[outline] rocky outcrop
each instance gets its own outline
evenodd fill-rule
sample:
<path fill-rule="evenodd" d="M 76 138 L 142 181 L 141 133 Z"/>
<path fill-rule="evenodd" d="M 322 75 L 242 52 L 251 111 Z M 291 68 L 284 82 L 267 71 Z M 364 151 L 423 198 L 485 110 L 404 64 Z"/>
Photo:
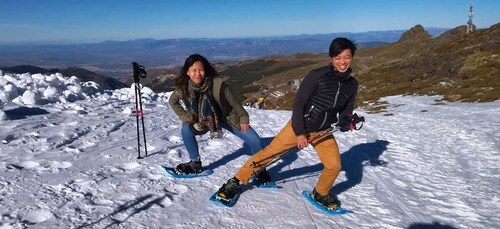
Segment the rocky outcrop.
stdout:
<path fill-rule="evenodd" d="M 432 37 L 429 33 L 427 33 L 422 25 L 417 25 L 405 32 L 397 42 L 398 43 L 402 43 L 408 41 L 420 41 L 425 40 Z"/>

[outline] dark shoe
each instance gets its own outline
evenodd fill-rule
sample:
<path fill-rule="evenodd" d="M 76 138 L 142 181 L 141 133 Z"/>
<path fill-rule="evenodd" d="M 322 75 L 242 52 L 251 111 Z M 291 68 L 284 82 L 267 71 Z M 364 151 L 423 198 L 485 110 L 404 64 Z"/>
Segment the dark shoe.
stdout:
<path fill-rule="evenodd" d="M 260 171 L 256 176 L 257 181 L 263 184 L 267 183 L 271 183 L 272 181 L 272 180 L 267 170 L 263 169 L 265 170 Z"/>
<path fill-rule="evenodd" d="M 229 202 L 239 193 L 239 189 L 240 183 L 239 185 L 239 180 L 233 177 L 234 178 L 229 179 L 219 190 L 216 197 L 217 199 L 227 201 L 225 202 Z"/>
<path fill-rule="evenodd" d="M 340 206 L 340 203 L 328 194 L 326 195 L 321 195 L 317 193 L 315 188 L 311 194 L 314 200 L 329 210 L 334 210 Z"/>
<path fill-rule="evenodd" d="M 180 174 L 200 173 L 203 171 L 201 161 L 190 161 L 190 162 L 179 164 L 175 169 L 176 172 Z"/>

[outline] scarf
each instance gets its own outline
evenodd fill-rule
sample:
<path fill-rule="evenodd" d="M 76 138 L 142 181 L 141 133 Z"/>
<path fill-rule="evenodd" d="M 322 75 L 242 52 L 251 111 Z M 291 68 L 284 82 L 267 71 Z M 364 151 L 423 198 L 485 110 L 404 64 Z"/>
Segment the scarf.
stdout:
<path fill-rule="evenodd" d="M 214 105 L 215 101 L 211 93 L 212 81 L 210 77 L 205 77 L 203 84 L 199 86 L 189 81 L 189 94 L 191 101 L 190 112 L 197 121 L 198 119 L 199 126 L 194 127 L 196 131 L 193 131 L 197 134 L 203 134 L 210 131 L 210 135 L 211 139 L 217 138 L 220 139 L 222 138 L 222 132 L 219 123 L 219 119 Z"/>

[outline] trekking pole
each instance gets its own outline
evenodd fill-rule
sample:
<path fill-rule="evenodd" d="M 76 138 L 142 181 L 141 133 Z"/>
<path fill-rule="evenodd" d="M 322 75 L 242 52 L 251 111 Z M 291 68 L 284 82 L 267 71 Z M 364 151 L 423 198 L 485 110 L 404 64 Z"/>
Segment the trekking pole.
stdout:
<path fill-rule="evenodd" d="M 140 78 L 145 78 L 146 76 L 146 72 L 144 67 L 135 62 L 132 63 L 133 67 L 133 74 L 135 85 L 135 94 L 136 116 L 137 131 L 138 153 L 138 159 L 141 159 L 140 148 L 140 137 L 139 116 L 141 117 L 143 134 L 144 139 L 145 155 L 147 158 L 147 152 L 146 137 L 144 121 L 144 115 L 142 107 L 142 101 L 139 80 L 140 82 Z"/>
<path fill-rule="evenodd" d="M 268 157 L 262 159 L 256 162 L 252 162 L 252 166 L 255 167 L 261 166 L 261 163 L 269 159 L 273 159 L 263 167 L 261 168 L 263 169 L 273 164 L 284 157 L 298 149 L 298 147 L 297 146 L 293 146 L 289 148 L 272 155 Z M 313 141 L 318 140 L 329 135 L 330 134 L 338 130 L 340 128 L 336 127 L 329 127 L 329 128 L 325 130 L 320 134 L 308 140 L 308 143 L 311 143 Z"/>
<path fill-rule="evenodd" d="M 261 167 L 258 171 L 254 172 L 256 174 L 266 168 L 275 163 L 289 154 L 298 150 L 298 146 L 294 146 L 289 148 L 272 155 L 261 160 L 256 162 L 252 162 L 252 167 L 257 167 L 262 165 L 261 163 L 267 160 L 272 158 L 272 160 L 268 163 Z M 337 124 L 326 129 L 323 132 L 308 140 L 308 143 L 312 143 L 313 141 L 320 140 L 339 130 L 340 130 L 340 126 L 337 122 Z M 361 116 L 361 117 L 356 114 L 354 114 L 350 119 L 349 117 L 348 122 L 353 123 L 355 126 L 354 130 L 358 130 L 362 128 L 363 124 L 365 121 L 364 117 Z M 358 123 L 362 124 L 358 127 L 357 125 Z"/>

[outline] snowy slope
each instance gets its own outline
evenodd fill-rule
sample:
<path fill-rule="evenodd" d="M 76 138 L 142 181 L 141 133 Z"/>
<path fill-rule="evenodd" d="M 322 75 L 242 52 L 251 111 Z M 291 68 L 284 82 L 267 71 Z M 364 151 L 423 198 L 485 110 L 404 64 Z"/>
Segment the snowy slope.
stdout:
<path fill-rule="evenodd" d="M 390 97 L 385 99 L 389 104 L 388 113 L 370 114 L 357 110 L 367 121 L 361 131 L 335 134 L 342 153 L 343 169 L 333 189 L 345 208 L 353 210 L 352 215 L 328 216 L 308 204 L 299 194 L 304 190 L 312 190 L 322 168 L 314 150 L 310 147 L 286 158 L 269 170 L 281 189 L 262 189 L 247 186 L 235 207 L 227 208 L 208 201 L 209 196 L 235 173 L 250 155 L 240 139 L 226 132 L 223 140 L 210 140 L 207 135 L 198 139 L 204 166 L 215 170 L 210 177 L 191 179 L 174 179 L 166 174 L 159 164 L 173 165 L 189 160 L 180 135 L 180 123 L 167 102 L 168 94 L 156 94 L 144 87 L 143 98 L 147 136 L 148 157 L 137 159 L 137 138 L 133 90 L 125 89 L 109 92 L 101 91 L 97 85 L 80 83 L 77 79 L 57 75 L 45 76 L 37 74 L 4 75 L 0 72 L 0 136 L 0 228 L 314 228 L 418 228 L 428 226 L 447 228 L 500 228 L 500 196 L 500 101 L 480 104 L 450 103 L 435 105 L 438 97 Z M 249 110 L 251 124 L 267 144 L 292 115 L 287 111 Z"/>

